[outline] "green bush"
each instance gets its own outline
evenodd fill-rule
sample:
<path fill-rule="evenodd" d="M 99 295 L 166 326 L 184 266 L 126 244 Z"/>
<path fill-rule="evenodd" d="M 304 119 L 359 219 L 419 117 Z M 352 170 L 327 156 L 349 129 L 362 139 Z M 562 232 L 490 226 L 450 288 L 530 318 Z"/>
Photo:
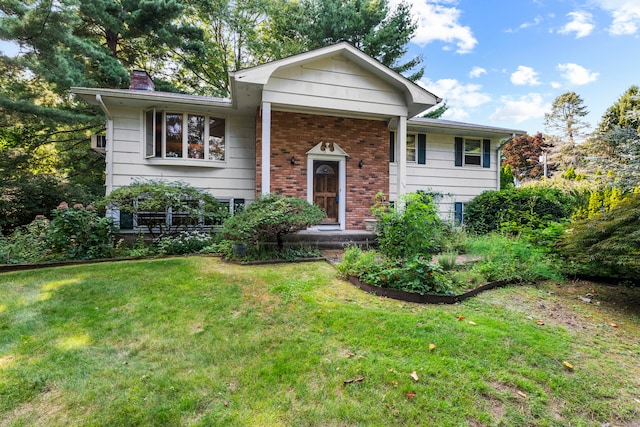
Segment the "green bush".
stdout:
<path fill-rule="evenodd" d="M 70 208 L 63 202 L 58 208 L 53 211 L 53 218 L 49 224 L 46 234 L 47 244 L 54 254 L 59 254 L 68 259 L 84 259 L 107 258 L 114 256 L 114 234 L 115 230 L 112 219 L 99 216 L 91 205 L 86 208 L 82 204 L 77 204 Z"/>
<path fill-rule="evenodd" d="M 522 239 L 509 237 L 495 233 L 491 234 L 473 238 L 469 240 L 468 247 L 469 254 L 475 255 L 481 260 L 473 264 L 472 270 L 484 276 L 488 281 L 507 280 L 517 280 L 523 282 L 532 282 L 540 280 L 562 280 L 562 262 L 544 248 L 538 247 Z"/>
<path fill-rule="evenodd" d="M 207 192 L 197 189 L 183 182 L 167 182 L 155 180 L 148 181 L 137 181 L 128 186 L 118 188 L 98 203 L 101 208 L 117 208 L 121 212 L 130 213 L 138 217 L 139 225 L 144 224 L 151 235 L 158 236 L 165 236 L 186 230 L 201 229 L 207 226 L 222 224 L 229 215 L 229 209 Z M 168 224 L 164 215 L 170 211 L 171 210 L 173 218 L 172 222 Z M 144 217 L 144 213 L 157 213 L 161 214 L 148 218 Z"/>
<path fill-rule="evenodd" d="M 89 203 L 93 197 L 84 188 L 70 184 L 60 177 L 47 174 L 25 174 L 15 178 L 0 179 L 0 230 L 7 233 L 22 225 L 27 225 L 39 215 L 47 215 L 63 201 L 71 201 L 75 203 Z"/>
<path fill-rule="evenodd" d="M 640 275 L 640 194 L 632 194 L 610 210 L 590 218 L 573 222 L 558 244 L 557 249 L 558 253 L 568 261 L 568 273 L 637 280 Z"/>
<path fill-rule="evenodd" d="M 243 242 L 255 247 L 260 243 L 276 240 L 279 249 L 283 249 L 282 237 L 287 234 L 302 230 L 320 222 L 325 217 L 321 209 L 300 198 L 283 196 L 274 194 L 262 195 L 258 200 L 249 205 L 241 212 L 226 220 L 223 225 L 222 234 L 225 239 L 237 242 Z"/>
<path fill-rule="evenodd" d="M 417 256 L 402 262 L 392 261 L 381 256 L 376 251 L 363 251 L 357 247 L 350 247 L 345 251 L 342 262 L 338 265 L 338 269 L 342 274 L 355 276 L 363 282 L 373 286 L 402 290 L 408 292 L 423 294 L 429 293 L 444 294 L 450 293 L 452 284 L 451 280 L 445 275 L 439 265 L 431 263 L 423 257 Z"/>
<path fill-rule="evenodd" d="M 47 244 L 46 235 L 49 225 L 49 220 L 43 216 L 39 216 L 29 224 L 16 228 L 10 236 L 6 237 L 0 235 L 0 263 L 5 264 L 13 264 L 41 262 L 53 258 L 52 252 Z"/>
<path fill-rule="evenodd" d="M 498 191 L 486 191 L 473 199 L 465 206 L 465 229 L 474 234 L 484 234 L 500 230 L 503 223 L 509 224 L 509 227 L 519 227 L 533 229 L 543 228 L 550 222 L 561 222 L 570 217 L 570 199 L 559 190 L 548 188 L 528 188 L 509 189 Z"/>
<path fill-rule="evenodd" d="M 161 237 L 157 240 L 156 245 L 159 253 L 166 255 L 180 255 L 197 253 L 210 246 L 214 243 L 214 236 L 199 230 L 192 230 L 188 231 L 183 231 L 176 234 Z"/>
<path fill-rule="evenodd" d="M 438 253 L 451 229 L 441 220 L 435 201 L 438 195 L 421 192 L 406 194 L 402 196 L 395 208 L 390 208 L 381 203 L 377 203 L 372 209 L 378 220 L 377 231 L 378 242 L 380 250 L 386 257 L 398 259 L 408 259 Z"/>

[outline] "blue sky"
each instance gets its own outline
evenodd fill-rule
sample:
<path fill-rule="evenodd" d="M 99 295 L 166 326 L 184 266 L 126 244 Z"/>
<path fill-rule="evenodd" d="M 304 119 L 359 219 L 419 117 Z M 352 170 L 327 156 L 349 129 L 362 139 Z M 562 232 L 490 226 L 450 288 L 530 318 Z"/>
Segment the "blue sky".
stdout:
<path fill-rule="evenodd" d="M 444 115 L 446 119 L 518 129 L 530 133 L 545 132 L 544 117 L 554 99 L 562 93 L 573 91 L 580 95 L 590 113 L 586 118 L 595 128 L 605 110 L 615 102 L 631 85 L 640 85 L 640 0 L 409 0 L 419 27 L 410 45 L 410 55 L 423 55 L 426 74 L 420 84 L 447 102 L 449 109 Z M 0 50 L 11 51 L 6 43 L 0 41 Z M 401 0 L 389 0 L 392 7 Z"/>
<path fill-rule="evenodd" d="M 556 97 L 571 90 L 580 95 L 590 113 L 585 119 L 595 128 L 603 113 L 632 85 L 640 85 L 640 0 L 410 0 L 419 27 L 410 46 L 410 55 L 420 54 L 424 57 L 425 74 L 420 84 L 447 101 L 449 108 L 443 118 L 523 130 L 531 134 L 545 132 L 544 117 Z M 392 6 L 400 0 L 389 0 Z"/>

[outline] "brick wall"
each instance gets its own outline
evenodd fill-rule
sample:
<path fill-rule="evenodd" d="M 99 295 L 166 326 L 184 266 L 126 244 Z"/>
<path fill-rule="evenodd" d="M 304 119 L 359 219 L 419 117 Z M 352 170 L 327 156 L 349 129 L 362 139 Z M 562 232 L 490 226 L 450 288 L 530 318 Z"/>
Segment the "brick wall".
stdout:
<path fill-rule="evenodd" d="M 306 199 L 307 191 L 307 158 L 305 153 L 321 141 L 335 142 L 350 156 L 346 163 L 346 229 L 364 229 L 363 219 L 371 216 L 369 210 L 378 192 L 388 193 L 389 185 L 389 162 L 388 129 L 384 121 L 368 120 L 272 111 L 271 134 L 271 192 Z M 256 126 L 256 192 L 261 193 L 262 156 L 261 149 L 261 118 L 258 114 Z M 361 159 L 364 164 L 362 168 L 357 167 Z M 291 164 L 291 157 L 296 158 L 296 164 Z"/>

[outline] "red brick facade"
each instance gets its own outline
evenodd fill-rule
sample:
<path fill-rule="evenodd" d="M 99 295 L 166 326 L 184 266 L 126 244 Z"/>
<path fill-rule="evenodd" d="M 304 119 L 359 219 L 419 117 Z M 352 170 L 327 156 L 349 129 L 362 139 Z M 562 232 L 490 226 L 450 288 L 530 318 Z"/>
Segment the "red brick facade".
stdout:
<path fill-rule="evenodd" d="M 271 192 L 288 196 L 294 196 L 307 199 L 307 160 L 306 153 L 320 142 L 335 142 L 350 156 L 346 163 L 346 229 L 364 229 L 363 219 L 371 216 L 369 210 L 374 201 L 374 197 L 379 191 L 388 194 L 389 184 L 389 131 L 384 121 L 358 119 L 286 112 L 272 111 L 271 130 Z M 256 126 L 256 194 L 261 194 L 262 155 L 261 148 L 261 118 L 258 114 Z M 296 160 L 294 165 L 290 162 L 293 156 Z M 359 167 L 359 161 L 363 161 L 363 168 Z"/>

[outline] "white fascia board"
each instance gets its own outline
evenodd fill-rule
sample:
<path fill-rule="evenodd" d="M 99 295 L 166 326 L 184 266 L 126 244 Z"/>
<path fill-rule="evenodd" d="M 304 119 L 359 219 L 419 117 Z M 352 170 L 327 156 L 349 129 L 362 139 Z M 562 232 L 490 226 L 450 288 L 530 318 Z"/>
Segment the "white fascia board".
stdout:
<path fill-rule="evenodd" d="M 228 108 L 232 108 L 232 103 L 230 99 L 181 94 L 164 92 L 133 90 L 125 89 L 104 89 L 94 88 L 72 87 L 71 92 L 79 96 L 88 103 L 97 106 L 96 95 L 99 95 L 106 102 L 113 104 L 144 106 L 144 105 L 153 106 L 160 104 L 167 104 L 185 107 L 202 107 L 209 108 L 213 107 Z"/>
<path fill-rule="evenodd" d="M 497 138 L 502 137 L 506 138 L 514 136 L 525 135 L 527 131 L 467 123 L 436 119 L 419 118 L 408 120 L 407 125 L 408 129 L 415 131 L 423 131 L 432 133 L 449 134 L 457 134 L 473 136 L 476 135 Z"/>

